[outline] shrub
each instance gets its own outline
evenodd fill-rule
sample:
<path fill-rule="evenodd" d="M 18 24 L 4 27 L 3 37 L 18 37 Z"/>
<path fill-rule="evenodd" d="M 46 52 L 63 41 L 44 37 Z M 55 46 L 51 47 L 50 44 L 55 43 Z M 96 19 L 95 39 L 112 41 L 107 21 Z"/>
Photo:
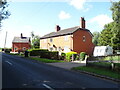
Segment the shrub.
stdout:
<path fill-rule="evenodd" d="M 66 59 L 67 61 L 71 61 L 71 58 L 73 54 L 77 54 L 77 52 L 72 52 L 74 51 L 66 53 Z"/>
<path fill-rule="evenodd" d="M 81 52 L 80 55 L 80 59 L 83 61 L 85 58 L 86 53 L 85 52 Z"/>
<path fill-rule="evenodd" d="M 60 59 L 64 60 L 66 56 L 66 54 L 62 52 L 60 58 Z"/>
<path fill-rule="evenodd" d="M 40 56 L 42 58 L 54 59 L 58 59 L 58 52 L 56 51 L 49 51 L 46 49 L 29 49 L 28 51 L 30 52 L 30 56 Z"/>
<path fill-rule="evenodd" d="M 103 59 L 105 60 L 120 60 L 120 56 L 108 56 Z"/>
<path fill-rule="evenodd" d="M 45 49 L 30 49 L 28 50 L 30 54 L 30 56 L 40 56 L 41 53 L 49 50 Z"/>

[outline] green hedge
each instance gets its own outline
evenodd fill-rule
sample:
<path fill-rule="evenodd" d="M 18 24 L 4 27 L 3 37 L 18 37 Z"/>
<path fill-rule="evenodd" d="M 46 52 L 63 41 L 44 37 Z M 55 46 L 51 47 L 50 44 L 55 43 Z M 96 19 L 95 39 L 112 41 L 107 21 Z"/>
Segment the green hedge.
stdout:
<path fill-rule="evenodd" d="M 30 54 L 30 56 L 40 56 L 40 58 L 44 58 L 53 59 L 58 59 L 58 54 L 60 54 L 56 51 L 49 51 L 46 49 L 30 49 L 32 50 L 28 50 Z"/>
<path fill-rule="evenodd" d="M 108 56 L 103 59 L 105 60 L 120 60 L 120 56 Z"/>
<path fill-rule="evenodd" d="M 85 60 L 85 57 L 86 53 L 85 52 L 81 52 L 80 55 L 80 60 L 83 60 L 81 61 Z"/>
<path fill-rule="evenodd" d="M 66 59 L 67 61 L 71 61 L 72 56 L 73 54 L 77 54 L 77 52 L 72 52 L 74 51 L 66 53 Z"/>

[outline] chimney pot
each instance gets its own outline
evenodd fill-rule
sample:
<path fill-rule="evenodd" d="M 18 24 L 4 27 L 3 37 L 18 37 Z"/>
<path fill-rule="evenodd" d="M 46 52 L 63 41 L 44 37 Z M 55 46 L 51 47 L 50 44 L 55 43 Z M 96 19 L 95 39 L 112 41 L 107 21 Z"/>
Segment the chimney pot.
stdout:
<path fill-rule="evenodd" d="M 21 32 L 21 37 L 22 39 L 23 35 Z"/>
<path fill-rule="evenodd" d="M 56 25 L 56 32 L 60 31 L 61 27 L 58 25 Z"/>

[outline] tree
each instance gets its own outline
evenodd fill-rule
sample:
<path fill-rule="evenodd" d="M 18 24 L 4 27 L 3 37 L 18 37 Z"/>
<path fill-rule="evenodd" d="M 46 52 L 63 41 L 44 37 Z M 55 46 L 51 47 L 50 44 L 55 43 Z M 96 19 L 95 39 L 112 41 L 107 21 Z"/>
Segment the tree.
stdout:
<path fill-rule="evenodd" d="M 112 5 L 111 9 L 112 13 L 112 17 L 114 21 L 114 24 L 112 29 L 113 35 L 112 39 L 111 37 L 111 42 L 114 49 L 116 50 L 120 50 L 120 1 L 118 2 L 113 2 Z"/>
<path fill-rule="evenodd" d="M 40 44 L 40 38 L 37 34 L 36 36 L 32 30 L 31 35 L 32 39 L 32 43 L 31 44 L 32 48 L 39 48 Z"/>
<path fill-rule="evenodd" d="M 106 45 L 112 46 L 111 39 L 113 36 L 112 28 L 113 26 L 113 22 L 110 23 L 105 25 L 103 30 L 102 30 L 98 39 L 99 40 L 98 45 L 103 46 L 108 46 Z"/>
<path fill-rule="evenodd" d="M 98 32 L 93 32 L 93 37 L 92 42 L 95 43 L 93 44 L 97 46 L 99 41 L 98 40 L 98 39 L 100 35 L 100 33 Z"/>
<path fill-rule="evenodd" d="M 3 20 L 8 18 L 10 15 L 10 13 L 7 9 L 6 11 L 6 7 L 8 7 L 7 1 L 5 0 L 0 0 L 0 29 L 2 25 L 1 24 Z"/>

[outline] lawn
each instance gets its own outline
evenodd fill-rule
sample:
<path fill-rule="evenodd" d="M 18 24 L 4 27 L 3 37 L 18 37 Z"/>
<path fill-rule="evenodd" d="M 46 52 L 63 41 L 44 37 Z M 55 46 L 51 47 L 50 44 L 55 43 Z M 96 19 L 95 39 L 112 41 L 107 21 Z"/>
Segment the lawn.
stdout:
<path fill-rule="evenodd" d="M 100 75 L 111 77 L 111 78 L 120 79 L 120 72 L 116 72 L 108 69 L 99 68 L 95 67 L 89 67 L 91 66 L 87 67 L 89 66 L 84 66 L 80 67 L 76 67 L 72 68 L 72 70 L 76 70 L 85 71 L 93 73 Z"/>
<path fill-rule="evenodd" d="M 30 59 L 35 60 L 46 63 L 50 63 L 61 62 L 66 62 L 64 61 L 58 60 L 54 60 L 42 58 L 34 57 L 29 57 Z"/>

